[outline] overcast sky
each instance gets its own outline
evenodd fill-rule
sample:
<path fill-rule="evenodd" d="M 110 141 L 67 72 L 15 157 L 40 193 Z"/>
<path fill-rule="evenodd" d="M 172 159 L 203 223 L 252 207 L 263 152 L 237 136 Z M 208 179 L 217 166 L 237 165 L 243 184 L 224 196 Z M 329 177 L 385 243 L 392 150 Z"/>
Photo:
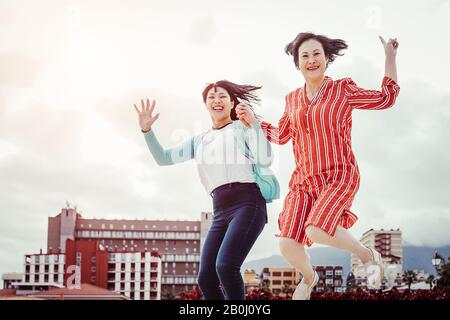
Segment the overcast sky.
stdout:
<path fill-rule="evenodd" d="M 222 79 L 264 86 L 260 93 L 262 104 L 258 112 L 266 121 L 277 123 L 284 109 L 284 96 L 305 82 L 283 49 L 299 32 L 309 31 L 345 39 L 350 48 L 330 66 L 327 72 L 334 79 L 351 76 L 360 87 L 379 89 L 384 72 L 384 52 L 377 36 L 397 37 L 399 42 L 398 65 L 400 95 L 393 109 L 382 111 L 356 110 L 353 114 L 353 147 L 361 173 L 361 186 L 351 209 L 360 217 L 351 232 L 357 237 L 370 228 L 401 228 L 405 242 L 418 245 L 438 246 L 450 243 L 450 171 L 450 105 L 448 42 L 444 35 L 449 29 L 450 1 L 240 1 L 152 1 L 34 1 L 0 0 L 0 273 L 23 270 L 23 255 L 46 247 L 47 217 L 57 215 L 67 200 L 78 207 L 84 218 L 165 219 L 200 219 L 200 211 L 211 211 L 211 201 L 201 185 L 194 162 L 168 167 L 158 167 L 147 149 L 132 105 L 142 97 L 155 98 L 161 115 L 154 128 L 163 145 L 169 148 L 191 135 L 210 128 L 210 119 L 200 96 L 206 83 Z M 250 260 L 279 253 L 276 238 L 277 220 L 294 166 L 292 148 L 291 143 L 274 147 L 276 158 L 273 167 L 281 183 L 281 199 L 268 206 L 269 222 L 249 256 Z"/>

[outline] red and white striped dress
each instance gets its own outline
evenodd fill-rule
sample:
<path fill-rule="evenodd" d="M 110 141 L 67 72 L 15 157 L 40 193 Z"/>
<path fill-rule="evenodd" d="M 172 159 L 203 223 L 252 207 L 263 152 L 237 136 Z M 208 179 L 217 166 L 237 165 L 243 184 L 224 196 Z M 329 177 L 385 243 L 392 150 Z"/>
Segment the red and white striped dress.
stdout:
<path fill-rule="evenodd" d="M 358 167 L 351 146 L 352 109 L 378 110 L 390 108 L 394 103 L 401 87 L 393 80 L 384 76 L 381 91 L 361 89 L 349 78 L 334 80 L 326 76 L 315 97 L 310 102 L 306 93 L 306 85 L 286 95 L 286 107 L 277 127 L 263 121 L 261 125 L 269 141 L 278 144 L 286 144 L 291 138 L 295 160 L 295 168 L 289 183 L 289 191 L 284 201 L 283 210 L 279 215 L 278 222 L 281 237 L 291 238 L 310 247 L 313 242 L 305 235 L 305 228 L 310 225 L 318 227 L 333 237 L 338 225 L 348 229 L 356 222 L 357 216 L 349 210 L 359 186 L 360 177 Z"/>

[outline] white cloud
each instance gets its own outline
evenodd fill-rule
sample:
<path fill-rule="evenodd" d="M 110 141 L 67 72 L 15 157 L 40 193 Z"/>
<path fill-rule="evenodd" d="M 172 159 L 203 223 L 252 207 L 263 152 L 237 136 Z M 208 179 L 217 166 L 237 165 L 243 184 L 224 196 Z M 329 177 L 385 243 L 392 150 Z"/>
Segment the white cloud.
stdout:
<path fill-rule="evenodd" d="M 132 105 L 144 97 L 155 98 L 161 116 L 155 126 L 161 142 L 168 147 L 181 141 L 181 136 L 209 127 L 210 123 L 201 99 L 201 92 L 205 83 L 222 79 L 263 85 L 261 114 L 274 124 L 284 111 L 284 95 L 304 82 L 291 60 L 283 52 L 284 47 L 298 32 L 309 30 L 347 39 L 350 49 L 330 67 L 329 74 L 335 78 L 350 76 L 362 87 L 378 88 L 383 74 L 383 52 L 376 35 L 397 35 L 401 44 L 398 57 L 401 91 L 397 106 L 388 111 L 354 111 L 353 145 L 361 170 L 361 186 L 352 208 L 360 218 L 351 233 L 358 236 L 370 228 L 401 228 L 407 241 L 415 244 L 448 245 L 449 187 L 449 92 L 446 83 L 450 71 L 447 62 L 448 45 L 442 42 L 440 30 L 447 30 L 448 2 L 438 2 L 439 10 L 429 7 L 428 2 L 378 2 L 381 22 L 376 29 L 367 21 L 374 18 L 369 3 L 349 2 L 353 9 L 334 1 L 314 9 L 300 1 L 287 1 L 282 4 L 256 1 L 220 2 L 220 6 L 210 1 L 178 2 L 174 11 L 173 2 L 137 1 L 134 5 L 97 1 L 75 5 L 70 2 L 41 1 L 33 10 L 29 3 L 3 2 L 0 16 L 2 42 L 0 84 L 0 253 L 0 272 L 21 271 L 22 255 L 45 248 L 47 217 L 56 215 L 67 200 L 77 204 L 86 218 L 199 219 L 200 211 L 211 210 L 211 202 L 201 185 L 193 162 L 171 167 L 157 167 L 147 150 Z M 249 259 L 277 253 L 277 218 L 283 204 L 281 199 L 269 206 L 269 223 L 251 253 Z M 283 198 L 294 164 L 291 148 L 291 144 L 275 148 L 277 157 L 274 168 L 281 183 Z"/>

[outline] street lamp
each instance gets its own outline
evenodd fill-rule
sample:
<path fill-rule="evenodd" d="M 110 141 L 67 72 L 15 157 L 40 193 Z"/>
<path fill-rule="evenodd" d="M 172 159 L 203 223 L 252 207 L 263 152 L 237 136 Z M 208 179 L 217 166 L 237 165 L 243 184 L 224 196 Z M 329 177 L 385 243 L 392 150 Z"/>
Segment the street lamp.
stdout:
<path fill-rule="evenodd" d="M 436 271 L 439 271 L 441 264 L 444 262 L 444 258 L 438 254 L 437 250 L 436 250 L 434 255 L 432 259 L 432 263 L 433 265 L 436 269 Z"/>
<path fill-rule="evenodd" d="M 441 265 L 445 263 L 445 259 L 441 256 L 438 253 L 436 249 L 434 256 L 432 258 L 432 265 L 435 267 L 436 271 L 436 277 L 434 281 L 435 283 L 436 286 L 438 281 L 440 277 L 439 272 L 441 268 Z"/>

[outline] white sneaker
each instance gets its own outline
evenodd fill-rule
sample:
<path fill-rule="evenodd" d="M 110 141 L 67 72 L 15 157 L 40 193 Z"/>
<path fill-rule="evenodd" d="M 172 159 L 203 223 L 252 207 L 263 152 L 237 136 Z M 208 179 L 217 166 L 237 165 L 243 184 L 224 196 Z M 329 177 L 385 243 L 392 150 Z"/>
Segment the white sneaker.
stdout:
<path fill-rule="evenodd" d="M 313 282 L 309 285 L 303 283 L 303 278 L 302 280 L 297 286 L 292 296 L 292 300 L 309 300 L 310 298 L 311 293 L 313 289 L 317 284 L 319 280 L 319 277 L 316 271 L 314 271 L 314 277 Z"/>
<path fill-rule="evenodd" d="M 364 264 L 365 271 L 367 276 L 367 285 L 369 289 L 380 289 L 384 275 L 384 267 L 382 259 L 381 254 L 372 248 L 367 248 L 371 251 L 373 259 L 370 261 Z"/>

